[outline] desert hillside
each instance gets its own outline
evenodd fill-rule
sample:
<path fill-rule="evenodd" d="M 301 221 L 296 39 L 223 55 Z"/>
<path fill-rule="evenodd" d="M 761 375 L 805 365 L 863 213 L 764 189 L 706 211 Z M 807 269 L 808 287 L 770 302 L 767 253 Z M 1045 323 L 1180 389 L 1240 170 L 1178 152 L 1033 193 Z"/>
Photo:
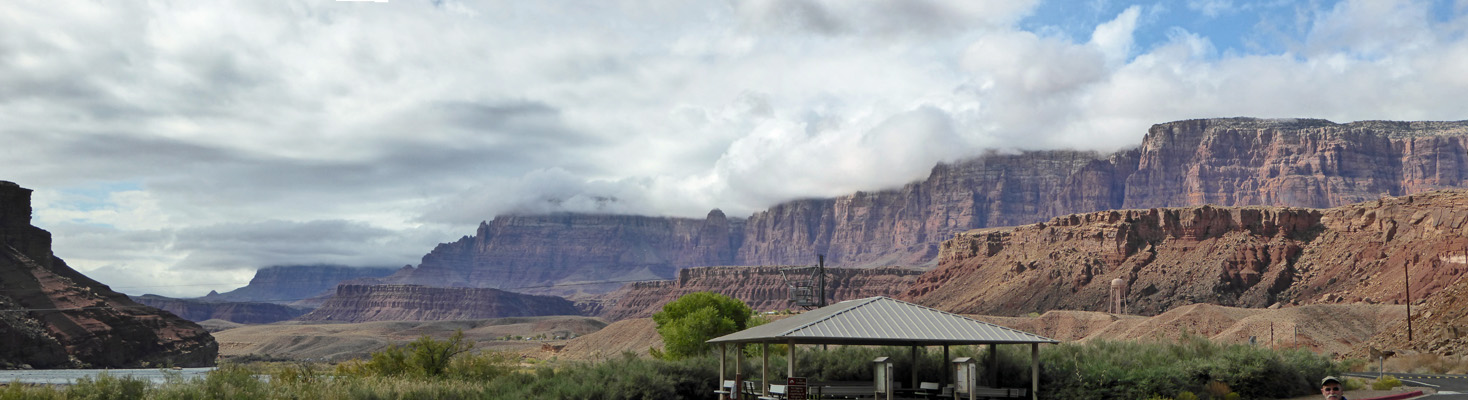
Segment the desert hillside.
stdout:
<path fill-rule="evenodd" d="M 457 330 L 462 330 L 467 340 L 474 341 L 476 349 L 490 349 L 502 351 L 516 351 L 541 348 L 543 342 L 576 337 L 599 331 L 608 324 L 596 318 L 569 316 L 553 316 L 429 322 L 388 321 L 356 323 L 326 323 L 286 322 L 264 325 L 250 325 L 224 330 L 214 333 L 220 344 L 220 354 L 227 357 L 242 356 L 251 354 L 277 358 L 340 361 L 356 358 L 365 358 L 373 352 L 392 344 L 406 343 L 425 335 L 440 339 L 447 338 Z"/>

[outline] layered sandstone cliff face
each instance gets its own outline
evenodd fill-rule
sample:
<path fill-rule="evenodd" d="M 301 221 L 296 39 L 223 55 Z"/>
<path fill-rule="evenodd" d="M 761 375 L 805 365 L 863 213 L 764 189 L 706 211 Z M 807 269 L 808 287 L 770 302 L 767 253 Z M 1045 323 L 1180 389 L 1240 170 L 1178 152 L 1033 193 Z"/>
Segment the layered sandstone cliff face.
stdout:
<path fill-rule="evenodd" d="M 944 243 L 939 267 L 920 277 L 903 297 L 922 304 L 955 312 L 1002 315 L 1016 315 L 1054 309 L 1105 310 L 1112 279 L 1125 281 L 1132 313 L 1152 315 L 1183 304 L 1202 303 L 1249 307 L 1285 304 L 1378 302 L 1397 303 L 1405 301 L 1403 280 L 1410 276 L 1414 300 L 1429 296 L 1459 278 L 1468 267 L 1459 258 L 1468 242 L 1464 229 L 1468 216 L 1468 191 L 1453 190 L 1390 198 L 1324 210 L 1274 207 L 1198 207 L 1108 211 L 1068 215 L 1037 224 L 970 231 Z"/>
<path fill-rule="evenodd" d="M 935 260 L 938 243 L 956 233 L 978 228 L 1037 223 L 1059 215 L 1103 210 L 1206 205 L 1233 206 L 1260 205 L 1329 208 L 1375 199 L 1383 194 L 1395 196 L 1465 186 L 1468 170 L 1468 122 L 1392 122 L 1372 121 L 1338 124 L 1322 120 L 1268 120 L 1237 118 L 1181 121 L 1152 126 L 1140 147 L 1107 155 L 1066 151 L 1027 152 L 1013 155 L 991 154 L 972 160 L 936 166 L 928 178 L 891 191 L 863 192 L 831 199 L 797 201 L 778 205 L 749 217 L 736 263 L 747 265 L 800 263 L 814 253 L 827 254 L 828 264 L 841 266 L 918 265 Z"/>
<path fill-rule="evenodd" d="M 163 310 L 191 321 L 199 322 L 215 319 L 245 324 L 262 324 L 288 320 L 305 314 L 308 310 L 273 303 L 253 302 L 215 302 L 187 299 L 179 299 L 153 295 L 144 295 L 131 298 L 138 303 Z"/>
<path fill-rule="evenodd" d="M 321 304 L 310 299 L 333 293 L 337 285 L 345 281 L 363 278 L 385 277 L 396 272 L 398 268 L 368 267 L 352 267 L 332 265 L 293 265 L 291 266 L 273 266 L 259 269 L 248 285 L 225 293 L 212 292 L 198 299 L 207 302 L 263 302 L 279 304 L 288 304 L 300 307 L 313 308 Z"/>
<path fill-rule="evenodd" d="M 528 289 L 552 285 L 603 280 L 671 279 L 677 269 L 697 266 L 814 264 L 816 254 L 826 254 L 828 265 L 841 267 L 906 266 L 929 268 L 937 262 L 940 242 L 970 229 L 1036 223 L 1061 215 L 1105 210 L 1211 205 L 1226 206 L 1262 205 L 1328 208 L 1369 200 L 1385 195 L 1397 196 L 1464 186 L 1468 173 L 1468 122 L 1362 122 L 1338 124 L 1322 120 L 1270 120 L 1235 118 L 1180 121 L 1153 126 L 1139 147 L 1110 154 L 1069 151 L 1036 151 L 1013 154 L 989 154 L 970 160 L 936 166 L 927 178 L 896 189 L 782 203 L 743 219 L 729 218 L 716 211 L 704 219 L 582 215 L 501 216 L 481 226 L 475 236 L 439 246 L 414 270 L 401 272 L 385 282 Z"/>
<path fill-rule="evenodd" d="M 40 368 L 87 366 L 120 368 L 165 365 L 212 366 L 219 348 L 211 335 L 198 325 L 161 310 L 141 305 L 72 269 L 52 254 L 50 233 L 30 225 L 30 191 L 10 182 L 0 181 L 0 315 L 0 342 L 0 365 L 29 365 Z"/>
<path fill-rule="evenodd" d="M 772 311 L 798 308 L 790 303 L 788 288 L 780 267 L 765 266 L 761 267 L 700 267 L 681 270 L 676 280 L 631 283 L 605 297 L 609 300 L 596 314 L 610 320 L 649 317 L 667 303 L 689 293 L 704 291 L 719 293 L 742 300 L 756 311 Z M 826 287 L 828 303 L 875 296 L 893 297 L 901 293 L 922 271 L 911 269 L 886 267 L 865 269 L 828 268 Z"/>
<path fill-rule="evenodd" d="M 569 301 L 559 297 L 530 295 L 485 288 L 449 288 L 412 285 L 355 285 L 345 284 L 339 286 L 335 295 L 331 297 L 320 307 L 298 318 L 303 321 L 367 322 L 372 321 L 430 321 L 561 315 L 577 315 L 579 310 Z"/>
<path fill-rule="evenodd" d="M 461 287 L 482 287 L 532 291 L 552 286 L 588 282 L 666 279 L 679 267 L 728 264 L 738 243 L 735 237 L 740 222 L 727 219 L 721 211 L 715 210 L 704 219 L 568 214 L 532 216 L 501 216 L 480 225 L 476 235 L 440 245 L 424 257 L 417 269 L 406 269 L 379 282 Z"/>

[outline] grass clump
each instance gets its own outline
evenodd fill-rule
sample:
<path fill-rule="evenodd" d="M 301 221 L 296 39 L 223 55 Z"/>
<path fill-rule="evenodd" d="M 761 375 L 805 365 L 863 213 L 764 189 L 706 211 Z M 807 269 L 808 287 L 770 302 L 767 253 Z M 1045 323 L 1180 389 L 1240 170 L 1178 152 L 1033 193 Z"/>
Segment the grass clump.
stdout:
<path fill-rule="evenodd" d="M 1402 386 L 1403 384 L 1400 380 L 1392 376 L 1388 375 L 1380 378 L 1373 382 L 1371 386 L 1373 390 L 1389 390 L 1396 387 Z"/>
<path fill-rule="evenodd" d="M 63 393 L 65 398 L 81 400 L 112 400 L 143 399 L 149 387 L 149 382 L 144 380 L 131 377 L 115 377 L 104 372 L 95 378 L 83 377 L 74 384 L 65 388 Z"/>

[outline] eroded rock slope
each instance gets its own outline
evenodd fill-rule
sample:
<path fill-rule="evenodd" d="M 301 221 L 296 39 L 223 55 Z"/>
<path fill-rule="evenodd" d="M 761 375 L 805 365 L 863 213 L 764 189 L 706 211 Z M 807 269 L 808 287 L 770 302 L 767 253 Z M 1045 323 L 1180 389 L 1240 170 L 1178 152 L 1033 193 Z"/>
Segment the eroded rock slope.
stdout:
<path fill-rule="evenodd" d="M 38 368 L 95 367 L 212 366 L 218 352 L 217 344 L 207 331 L 194 323 L 158 309 L 141 305 L 72 269 L 51 252 L 50 233 L 31 225 L 30 191 L 10 182 L 0 181 L 0 345 L 0 367 L 27 365 Z"/>
<path fill-rule="evenodd" d="M 1377 200 L 1329 209 L 1261 207 L 1196 207 L 1106 211 L 1068 215 L 1037 224 L 969 231 L 945 243 L 939 267 L 922 276 L 903 297 L 936 308 L 964 313 L 1014 315 L 1057 309 L 1105 311 L 1111 280 L 1120 279 L 1128 286 L 1127 296 L 1133 313 L 1153 315 L 1183 304 L 1204 303 L 1245 307 L 1323 303 L 1403 303 L 1406 299 L 1404 279 L 1411 279 L 1411 298 L 1422 300 L 1459 279 L 1465 270 L 1463 252 L 1468 243 L 1468 190 L 1447 190 Z"/>

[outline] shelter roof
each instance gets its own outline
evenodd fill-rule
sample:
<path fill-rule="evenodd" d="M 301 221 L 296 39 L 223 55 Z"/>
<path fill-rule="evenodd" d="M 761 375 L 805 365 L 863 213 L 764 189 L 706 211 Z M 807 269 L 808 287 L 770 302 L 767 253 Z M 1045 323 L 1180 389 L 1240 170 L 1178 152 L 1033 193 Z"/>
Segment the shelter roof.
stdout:
<path fill-rule="evenodd" d="M 914 304 L 880 296 L 842 302 L 710 340 L 709 343 L 762 343 L 833 344 L 860 345 L 946 345 L 1058 343 L 1054 340 L 1037 335 L 992 324 Z"/>

